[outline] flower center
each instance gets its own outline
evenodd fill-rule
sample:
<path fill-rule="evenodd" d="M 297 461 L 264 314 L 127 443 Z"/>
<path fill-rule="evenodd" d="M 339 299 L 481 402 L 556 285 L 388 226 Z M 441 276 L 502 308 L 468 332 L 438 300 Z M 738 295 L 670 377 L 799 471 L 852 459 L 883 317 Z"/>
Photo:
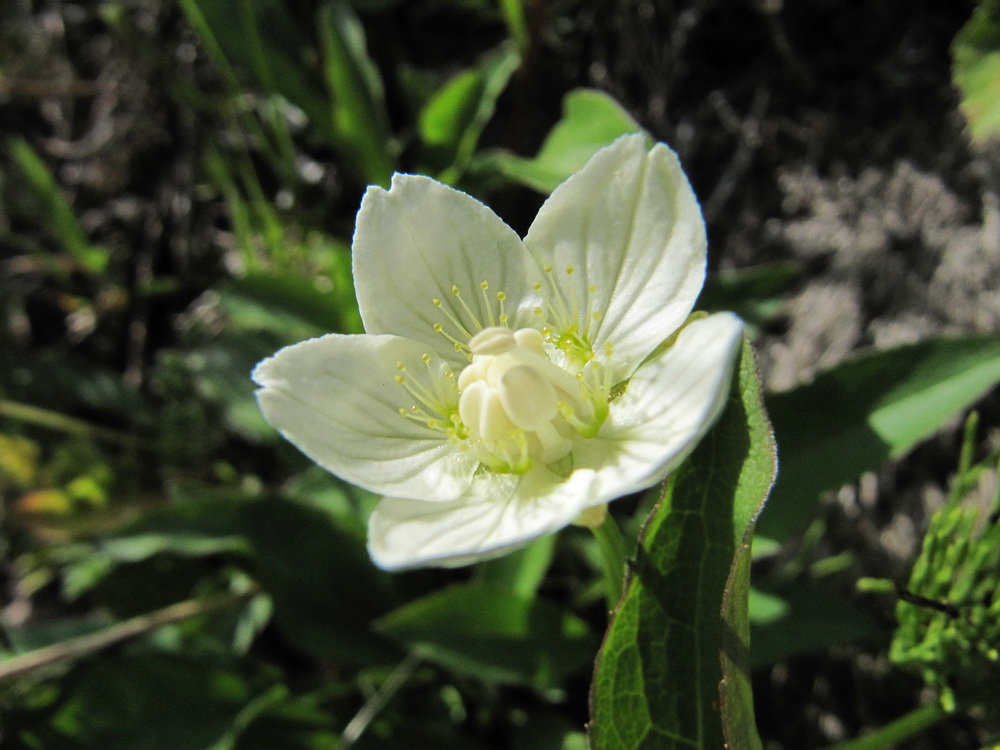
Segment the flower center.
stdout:
<path fill-rule="evenodd" d="M 533 458 L 550 465 L 565 458 L 571 453 L 573 432 L 590 437 L 596 433 L 607 414 L 607 394 L 593 393 L 582 376 L 575 376 L 551 361 L 545 352 L 543 333 L 531 328 L 523 328 L 516 331 L 494 326 L 485 328 L 471 337 L 468 344 L 473 361 L 460 373 L 458 380 L 459 397 L 458 412 L 472 446 L 486 466 L 494 471 L 524 473 L 530 468 Z"/>
<path fill-rule="evenodd" d="M 434 323 L 433 330 L 445 338 L 470 363 L 457 374 L 444 362 L 435 365 L 430 354 L 423 355 L 424 372 L 411 372 L 400 361 L 395 379 L 412 398 L 412 406 L 400 409 L 400 415 L 446 435 L 457 448 L 471 452 L 484 468 L 494 472 L 524 474 L 538 460 L 556 470 L 564 470 L 571 460 L 574 439 L 594 437 L 608 416 L 613 384 L 609 382 L 610 370 L 603 361 L 611 356 L 610 347 L 605 347 L 604 357 L 596 356 L 589 342 L 590 322 L 585 323 L 581 332 L 576 322 L 582 309 L 587 311 L 586 321 L 600 321 L 600 313 L 593 311 L 594 288 L 589 288 L 584 308 L 574 296 L 561 291 L 550 268 L 546 266 L 546 284 L 536 283 L 539 292 L 548 287 L 546 306 L 533 309 L 540 328 L 509 329 L 505 292 L 490 293 L 486 280 L 479 285 L 483 303 L 478 314 L 455 285 L 450 290 L 455 301 L 432 299 L 447 323 Z"/>

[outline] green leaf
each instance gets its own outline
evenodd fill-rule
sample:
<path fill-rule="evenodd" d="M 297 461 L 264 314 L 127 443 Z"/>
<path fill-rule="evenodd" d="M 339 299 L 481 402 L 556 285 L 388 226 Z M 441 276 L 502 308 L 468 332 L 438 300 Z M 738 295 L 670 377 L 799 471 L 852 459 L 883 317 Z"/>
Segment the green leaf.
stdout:
<path fill-rule="evenodd" d="M 180 0 L 181 8 L 226 78 L 233 95 L 241 93 L 241 85 L 230 65 L 252 73 L 267 91 L 279 94 L 302 110 L 319 133 L 330 139 L 333 131 L 332 119 L 326 99 L 321 95 L 322 85 L 318 71 L 306 61 L 311 48 L 308 39 L 297 29 L 284 4 L 278 0 Z"/>
<path fill-rule="evenodd" d="M 1000 3 L 996 0 L 981 0 L 972 17 L 955 37 L 952 47 L 953 61 L 953 78 L 962 95 L 961 108 L 969 122 L 973 139 L 981 141 L 1000 133 Z"/>
<path fill-rule="evenodd" d="M 814 513 L 819 494 L 857 478 L 863 472 L 876 469 L 889 458 L 900 456 L 973 404 L 1000 381 L 1000 340 L 995 336 L 972 336 L 959 338 L 939 338 L 858 357 L 818 376 L 815 380 L 793 390 L 769 396 L 767 402 L 781 455 L 781 470 L 769 503 L 757 526 L 758 535 L 784 541 L 800 530 Z"/>
<path fill-rule="evenodd" d="M 84 270 L 97 274 L 106 270 L 110 257 L 107 250 L 90 243 L 71 206 L 61 193 L 58 184 L 43 160 L 25 140 L 16 137 L 9 142 L 10 152 L 25 179 L 25 184 L 33 193 L 41 207 L 40 213 L 46 217 L 47 226 L 69 255 L 73 257 Z"/>
<path fill-rule="evenodd" d="M 396 603 L 389 576 L 373 566 L 362 542 L 352 531 L 341 528 L 335 518 L 316 509 L 281 500 L 265 500 L 248 504 L 244 512 L 244 527 L 257 555 L 257 575 L 274 602 L 274 622 L 296 649 L 325 658 L 333 658 L 349 664 L 383 663 L 399 658 L 398 648 L 372 630 L 370 622 L 388 611 Z"/>
<path fill-rule="evenodd" d="M 595 643 L 591 633 L 583 621 L 547 602 L 518 594 L 508 589 L 487 584 L 469 583 L 448 588 L 411 602 L 383 617 L 378 624 L 379 631 L 400 641 L 415 653 L 455 671 L 490 682 L 525 684 L 541 689 L 559 686 L 564 678 L 590 661 Z"/>
<path fill-rule="evenodd" d="M 367 183 L 388 187 L 394 168 L 393 142 L 390 131 L 381 80 L 376 67 L 368 56 L 363 28 L 355 13 L 347 3 L 335 0 L 324 4 L 319 13 L 318 22 L 326 87 L 331 98 L 334 129 L 344 154 L 353 161 Z"/>
<path fill-rule="evenodd" d="M 482 131 L 494 113 L 497 101 L 520 62 L 520 56 L 511 45 L 503 45 L 485 56 L 477 67 L 458 74 L 444 85 L 430 100 L 420 114 L 419 127 L 421 138 L 430 149 L 435 162 L 447 167 L 439 176 L 441 180 L 453 184 L 474 152 Z"/>
<path fill-rule="evenodd" d="M 825 651 L 831 647 L 855 643 L 864 638 L 874 637 L 880 632 L 877 623 L 851 600 L 835 594 L 830 588 L 812 584 L 795 584 L 773 589 L 755 590 L 751 596 L 752 634 L 751 662 L 753 666 L 768 665 L 796 653 Z"/>
<path fill-rule="evenodd" d="M 194 750 L 212 747 L 225 738 L 238 733 L 241 713 L 254 702 L 264 681 L 239 665 L 204 653 L 168 655 L 133 647 L 126 654 L 105 656 L 76 670 L 71 680 L 67 680 L 66 694 L 48 726 L 40 726 L 45 747 L 98 747 L 109 750 Z"/>
<path fill-rule="evenodd" d="M 535 594 L 547 571 L 553 558 L 556 535 L 547 535 L 540 538 L 525 547 L 497 559 L 484 562 L 476 566 L 475 574 L 478 580 L 507 588 L 516 593 L 527 597 Z"/>
<path fill-rule="evenodd" d="M 506 152 L 495 151 L 484 155 L 476 166 L 485 173 L 493 172 L 544 193 L 550 193 L 556 186 L 578 170 L 601 148 L 611 143 L 619 136 L 642 131 L 641 126 L 613 99 L 601 91 L 578 89 L 567 94 L 563 101 L 564 116 L 550 132 L 538 154 L 529 160 Z"/>
<path fill-rule="evenodd" d="M 625 598 L 613 618 L 597 663 L 592 691 L 591 745 L 594 750 L 696 748 L 760 749 L 754 723 L 748 671 L 748 639 L 749 545 L 753 523 L 765 499 L 775 474 L 775 452 L 750 346 L 745 342 L 736 384 L 723 415 L 671 481 L 667 491 L 649 517 L 629 576 Z"/>
<path fill-rule="evenodd" d="M 752 327 L 759 329 L 780 311 L 783 295 L 788 292 L 799 277 L 801 271 L 796 265 L 787 263 L 775 263 L 751 268 L 720 271 L 707 279 L 697 304 L 696 308 L 710 312 L 723 311 L 733 311 Z"/>

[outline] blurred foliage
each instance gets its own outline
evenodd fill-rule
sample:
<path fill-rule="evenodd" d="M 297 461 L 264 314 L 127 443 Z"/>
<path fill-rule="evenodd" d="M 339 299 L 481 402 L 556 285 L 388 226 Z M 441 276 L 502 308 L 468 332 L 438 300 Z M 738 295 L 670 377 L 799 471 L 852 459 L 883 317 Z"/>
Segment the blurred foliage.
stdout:
<path fill-rule="evenodd" d="M 962 96 L 962 109 L 969 122 L 972 138 L 982 142 L 1000 133 L 1000 3 L 996 0 L 980 0 L 972 17 L 957 35 L 952 45 L 953 63 L 953 76 Z"/>
<path fill-rule="evenodd" d="M 385 184 L 394 170 L 425 173 L 503 205 L 530 207 L 617 135 L 642 129 L 635 115 L 596 89 L 559 90 L 548 108 L 528 106 L 524 91 L 546 83 L 538 56 L 576 10 L 555 4 L 548 27 L 518 0 L 324 0 L 181 0 L 179 4 L 109 0 L 98 3 L 0 3 L 0 349 L 0 550 L 4 591 L 0 669 L 49 646 L 62 654 L 44 667 L 0 678 L 0 742 L 6 748 L 322 749 L 491 748 L 581 750 L 592 661 L 607 622 L 599 545 L 577 528 L 470 571 L 422 571 L 390 576 L 372 567 L 365 548 L 365 522 L 376 498 L 313 467 L 261 420 L 248 374 L 257 361 L 289 343 L 332 331 L 361 332 L 348 248 L 354 213 L 366 184 Z M 851 361 L 792 391 L 768 396 L 784 471 L 754 548 L 764 570 L 748 593 L 749 561 L 734 539 L 713 572 L 728 592 L 726 622 L 742 640 L 752 627 L 751 664 L 768 665 L 799 652 L 889 636 L 858 603 L 833 593 L 851 560 L 810 558 L 824 530 L 812 518 L 823 493 L 909 450 L 970 406 L 1000 379 L 996 339 L 932 340 Z M 998 528 L 955 501 L 934 520 L 899 612 L 901 625 L 892 654 L 946 692 L 960 675 L 994 668 L 996 601 L 988 598 Z M 803 269 L 774 264 L 713 275 L 699 306 L 740 312 L 755 334 L 772 324 Z M 955 46 L 956 78 L 968 90 L 976 134 L 990 124 L 991 3 L 985 1 Z M 93 652 L 75 651 L 81 641 L 180 602 L 190 602 L 195 614 Z M 631 554 L 656 492 L 616 507 Z M 748 723 L 749 679 L 734 659 L 727 716 Z M 415 41 L 397 31 L 393 14 L 426 13 L 426 37 Z M 965 462 L 957 488 L 988 472 L 986 464 Z M 439 17 L 461 29 L 443 45 L 432 29 Z M 675 675 L 661 675 L 653 701 L 676 693 Z"/>

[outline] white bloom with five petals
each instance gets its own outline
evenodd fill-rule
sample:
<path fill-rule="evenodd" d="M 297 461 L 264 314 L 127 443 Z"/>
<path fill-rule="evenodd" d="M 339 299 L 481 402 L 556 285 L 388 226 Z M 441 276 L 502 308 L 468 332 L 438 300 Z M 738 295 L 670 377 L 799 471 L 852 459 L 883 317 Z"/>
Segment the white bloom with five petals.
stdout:
<path fill-rule="evenodd" d="M 699 206 L 673 152 L 660 143 L 648 151 L 642 136 L 625 136 L 600 152 L 551 194 L 523 239 L 476 199 L 426 177 L 396 174 L 389 190 L 370 187 L 359 211 L 353 245 L 355 282 L 365 335 L 326 335 L 282 349 L 254 369 L 258 400 L 266 419 L 321 467 L 383 497 L 369 519 L 369 551 L 377 564 L 390 570 L 425 565 L 460 565 L 491 557 L 570 524 L 586 511 L 659 482 L 682 461 L 717 416 L 725 402 L 743 327 L 739 319 L 727 312 L 688 320 L 705 275 L 706 238 Z"/>

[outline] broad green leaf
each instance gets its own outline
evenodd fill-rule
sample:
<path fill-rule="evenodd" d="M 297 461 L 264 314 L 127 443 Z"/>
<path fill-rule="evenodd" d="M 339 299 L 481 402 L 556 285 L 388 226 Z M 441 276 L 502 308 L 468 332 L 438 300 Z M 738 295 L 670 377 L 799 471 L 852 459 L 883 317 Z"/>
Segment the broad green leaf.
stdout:
<path fill-rule="evenodd" d="M 378 623 L 378 630 L 406 645 L 412 652 L 451 669 L 489 682 L 525 684 L 541 689 L 558 687 L 564 677 L 590 662 L 595 644 L 589 628 L 581 619 L 545 601 L 518 594 L 508 589 L 487 584 L 469 583 L 448 588 L 411 602 L 383 617 Z"/>
<path fill-rule="evenodd" d="M 626 595 L 614 615 L 597 663 L 591 697 L 591 746 L 595 750 L 710 748 L 758 749 L 748 672 L 748 639 L 749 543 L 754 520 L 774 479 L 776 454 L 750 346 L 745 343 L 735 386 L 723 415 L 672 479 L 665 494 L 648 519 L 627 584 Z"/>
<path fill-rule="evenodd" d="M 520 62 L 520 56 L 512 46 L 504 45 L 485 56 L 478 66 L 460 73 L 445 84 L 427 104 L 420 114 L 419 127 L 421 138 L 429 148 L 434 161 L 446 168 L 439 177 L 442 181 L 454 183 L 475 150 L 482 131 L 494 113 L 497 101 Z"/>
<path fill-rule="evenodd" d="M 319 12 L 318 23 L 323 62 L 323 71 L 328 93 L 331 99 L 333 124 L 340 146 L 368 183 L 388 187 L 395 166 L 394 146 L 389 127 L 381 80 L 374 64 L 368 56 L 363 27 L 348 3 L 334 0 L 323 5 Z"/>
<path fill-rule="evenodd" d="M 781 470 L 766 511 L 757 525 L 758 535 L 783 541 L 799 531 L 814 512 L 819 494 L 857 478 L 863 472 L 876 469 L 889 458 L 902 455 L 977 401 L 1000 381 L 1000 338 L 993 335 L 955 338 L 939 338 L 858 357 L 824 373 L 806 385 L 767 397 L 767 403 L 781 454 Z"/>
<path fill-rule="evenodd" d="M 90 244 L 76 217 L 74 210 L 63 196 L 54 177 L 44 162 L 25 139 L 16 138 L 9 141 L 10 153 L 24 177 L 24 185 L 29 188 L 40 205 L 40 214 L 46 217 L 47 226 L 69 255 L 73 257 L 84 270 L 99 274 L 105 270 L 111 256 L 106 249 Z"/>
<path fill-rule="evenodd" d="M 534 158 L 526 159 L 509 153 L 496 151 L 484 155 L 476 166 L 483 172 L 495 172 L 508 179 L 528 186 L 543 193 L 550 193 L 556 186 L 578 170 L 601 148 L 609 144 L 619 136 L 642 131 L 641 126 L 616 102 L 606 94 L 595 90 L 577 89 L 567 94 L 563 101 L 564 114 L 545 140 L 539 152 Z"/>
<path fill-rule="evenodd" d="M 1000 0 L 981 0 L 972 17 L 955 37 L 952 47 L 953 61 L 953 77 L 962 94 L 961 108 L 969 122 L 973 139 L 983 140 L 1000 133 Z"/>
<path fill-rule="evenodd" d="M 247 504 L 243 516 L 244 529 L 256 552 L 256 574 L 274 603 L 274 621 L 293 647 L 301 651 L 351 664 L 380 663 L 399 659 L 398 648 L 371 630 L 371 621 L 387 612 L 395 603 L 391 579 L 372 565 L 363 543 L 352 531 L 342 529 L 333 517 L 316 509 L 285 501 L 270 499 Z"/>

